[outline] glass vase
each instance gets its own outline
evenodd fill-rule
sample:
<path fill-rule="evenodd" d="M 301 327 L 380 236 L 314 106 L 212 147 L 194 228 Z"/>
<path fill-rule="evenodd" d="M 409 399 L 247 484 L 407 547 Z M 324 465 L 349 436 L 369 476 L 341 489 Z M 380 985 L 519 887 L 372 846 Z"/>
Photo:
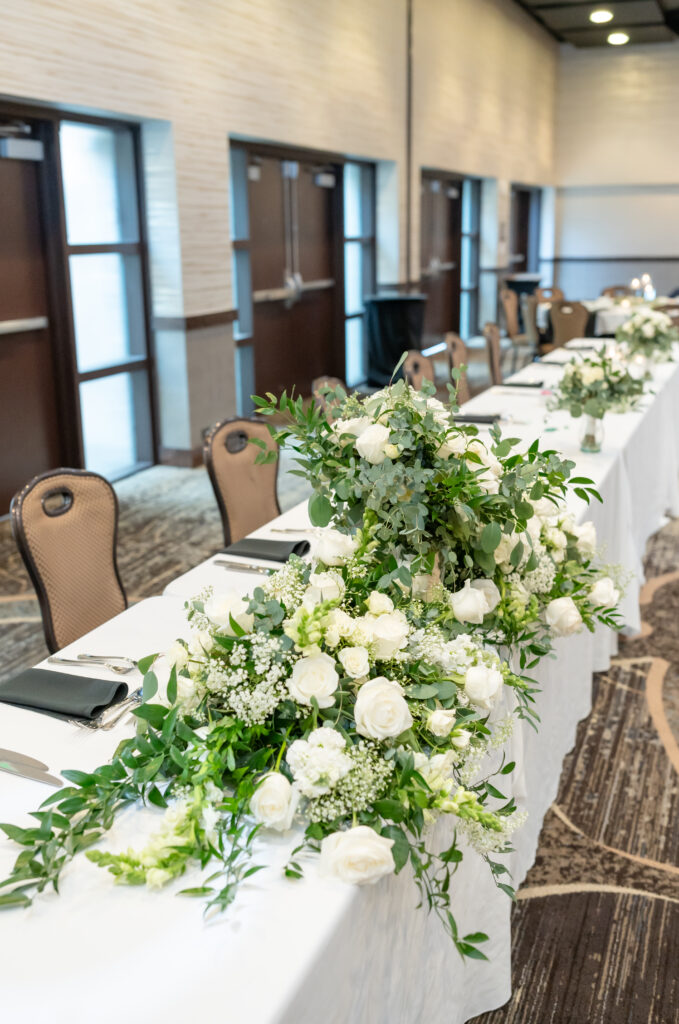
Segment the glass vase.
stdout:
<path fill-rule="evenodd" d="M 598 418 L 588 415 L 584 415 L 580 446 L 581 451 L 588 453 L 598 453 L 601 449 L 604 435 L 603 418 Z"/>

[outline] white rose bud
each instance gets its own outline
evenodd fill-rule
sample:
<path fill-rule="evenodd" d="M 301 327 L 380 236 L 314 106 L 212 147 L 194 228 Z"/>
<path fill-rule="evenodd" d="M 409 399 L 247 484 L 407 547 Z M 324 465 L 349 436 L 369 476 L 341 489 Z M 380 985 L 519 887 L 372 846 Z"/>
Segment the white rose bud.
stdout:
<path fill-rule="evenodd" d="M 367 603 L 368 611 L 374 615 L 379 615 L 392 612 L 394 608 L 393 602 L 389 596 L 378 591 L 373 591 L 369 596 Z"/>
<path fill-rule="evenodd" d="M 379 740 L 395 737 L 410 728 L 413 721 L 408 705 L 403 695 L 403 688 L 396 682 L 380 676 L 364 684 L 359 691 L 354 710 L 357 731 L 360 735 Z"/>
<path fill-rule="evenodd" d="M 320 708 L 326 708 L 332 706 L 334 702 L 334 695 L 339 682 L 339 676 L 336 669 L 334 659 L 324 652 L 313 656 L 300 658 L 295 664 L 290 678 L 288 682 L 288 689 L 294 700 L 302 704 L 311 705 L 311 699 L 315 697 Z"/>
<path fill-rule="evenodd" d="M 320 872 L 324 875 L 350 884 L 374 884 L 383 877 L 394 872 L 395 866 L 391 849 L 394 841 L 381 836 L 368 826 L 356 826 L 346 831 L 333 833 L 322 840 L 320 858 Z"/>
<path fill-rule="evenodd" d="M 493 700 L 502 686 L 503 680 L 502 674 L 498 669 L 490 668 L 484 665 L 478 665 L 468 668 L 465 674 L 465 691 L 471 703 L 489 710 L 492 706 Z"/>
<path fill-rule="evenodd" d="M 326 601 L 333 601 L 340 600 L 346 588 L 341 575 L 336 571 L 331 570 L 327 572 L 310 574 L 308 587 L 303 597 L 314 605 Z"/>
<path fill-rule="evenodd" d="M 368 462 L 375 465 L 381 464 L 386 456 L 385 446 L 389 443 L 390 430 L 385 426 L 378 423 L 372 425 L 362 432 L 355 443 L 357 453 Z"/>
<path fill-rule="evenodd" d="M 389 443 L 384 446 L 384 450 L 385 456 L 392 460 L 398 457 L 400 450 L 398 446 L 391 443 Z"/>
<path fill-rule="evenodd" d="M 175 641 L 168 650 L 165 656 L 167 662 L 170 668 L 175 667 L 178 673 L 187 665 L 189 658 L 189 653 L 182 643 Z"/>
<path fill-rule="evenodd" d="M 552 600 L 547 606 L 545 612 L 545 619 L 555 636 L 566 636 L 577 632 L 582 624 L 582 618 L 578 609 L 571 597 L 566 596 Z"/>
<path fill-rule="evenodd" d="M 352 536 L 333 529 L 326 529 L 312 541 L 312 550 L 314 559 L 328 566 L 338 566 L 349 560 L 353 555 L 358 545 L 357 540 Z"/>
<path fill-rule="evenodd" d="M 407 618 L 402 611 L 397 610 L 389 613 L 383 614 L 377 616 L 367 615 L 364 619 L 371 635 L 374 657 L 379 660 L 388 660 L 393 657 L 395 653 L 406 645 L 409 629 Z"/>
<path fill-rule="evenodd" d="M 458 749 L 464 749 L 470 745 L 471 733 L 465 729 L 460 729 L 455 731 L 451 737 L 452 744 Z"/>
<path fill-rule="evenodd" d="M 448 458 L 461 455 L 466 449 L 467 445 L 467 435 L 457 431 L 452 433 L 447 434 L 445 440 L 442 442 L 437 451 L 438 456 L 442 458 Z"/>
<path fill-rule="evenodd" d="M 486 610 L 488 614 L 494 610 L 500 602 L 501 597 L 500 592 L 493 580 L 489 579 L 476 579 L 471 582 L 471 588 L 480 591 L 485 597 L 487 606 Z"/>
<path fill-rule="evenodd" d="M 618 604 L 620 593 L 610 577 L 603 577 L 596 582 L 589 592 L 589 600 L 594 606 L 598 607 L 602 606 L 607 608 L 611 608 Z"/>
<path fill-rule="evenodd" d="M 434 735 L 438 737 L 445 737 L 449 735 L 455 723 L 456 716 L 456 712 L 452 710 L 437 709 L 430 714 L 427 720 L 427 729 Z"/>
<path fill-rule="evenodd" d="M 298 798 L 297 792 L 286 777 L 277 771 L 265 776 L 253 795 L 250 802 L 250 809 L 257 823 L 277 831 L 285 831 L 290 828 L 297 804 Z"/>
<path fill-rule="evenodd" d="M 479 589 L 473 589 L 468 580 L 462 589 L 450 595 L 449 599 L 454 615 L 459 622 L 467 622 L 481 624 L 488 609 L 488 602 L 484 593 Z"/>
<path fill-rule="evenodd" d="M 597 540 L 595 527 L 592 521 L 588 521 L 572 529 L 577 538 L 576 546 L 579 552 L 583 557 L 588 558 L 593 557 L 596 551 Z"/>
<path fill-rule="evenodd" d="M 205 614 L 209 620 L 219 627 L 223 634 L 231 636 L 235 635 L 231 625 L 231 618 L 246 632 L 251 632 L 254 622 L 254 616 L 247 612 L 249 601 L 232 592 L 225 594 L 213 596 L 206 601 L 204 608 Z"/>
<path fill-rule="evenodd" d="M 370 667 L 368 651 L 361 646 L 343 648 L 339 653 L 338 657 L 347 675 L 354 679 L 358 679 L 367 675 Z"/>

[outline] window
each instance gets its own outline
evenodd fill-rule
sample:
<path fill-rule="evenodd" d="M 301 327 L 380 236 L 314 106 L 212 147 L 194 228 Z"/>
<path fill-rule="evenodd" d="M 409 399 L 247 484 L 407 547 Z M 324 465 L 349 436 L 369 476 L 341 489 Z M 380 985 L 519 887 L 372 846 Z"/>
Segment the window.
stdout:
<path fill-rule="evenodd" d="M 154 461 L 147 328 L 144 295 L 145 255 L 141 239 L 137 170 L 136 140 L 133 128 L 64 120 L 60 126 L 60 145 L 67 242 L 67 252 L 75 343 L 75 354 L 81 430 L 85 467 L 114 479 Z"/>
<path fill-rule="evenodd" d="M 367 345 L 364 303 L 365 297 L 375 292 L 375 240 L 374 213 L 375 195 L 374 168 L 371 164 L 353 163 L 344 164 L 343 189 L 344 232 L 345 330 L 345 374 L 347 386 L 353 387 L 367 379 Z"/>
<path fill-rule="evenodd" d="M 479 287 L 481 180 L 468 178 L 462 182 L 461 253 L 460 306 L 460 336 L 464 341 L 479 333 Z"/>

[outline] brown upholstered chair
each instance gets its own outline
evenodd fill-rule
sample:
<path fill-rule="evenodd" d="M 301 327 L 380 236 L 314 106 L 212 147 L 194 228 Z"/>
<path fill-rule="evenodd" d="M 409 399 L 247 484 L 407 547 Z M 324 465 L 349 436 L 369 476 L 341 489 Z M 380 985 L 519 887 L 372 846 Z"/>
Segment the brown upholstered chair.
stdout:
<path fill-rule="evenodd" d="M 257 455 L 263 449 L 249 442 L 251 438 L 263 441 L 269 450 L 278 451 L 264 421 L 256 418 L 231 418 L 218 423 L 206 435 L 203 447 L 203 458 L 214 490 L 222 521 L 225 545 L 229 546 L 280 514 L 276 486 L 277 482 L 278 460 L 267 464 L 256 464 Z"/>
<path fill-rule="evenodd" d="M 625 285 L 616 285 L 604 288 L 601 293 L 601 297 L 607 297 L 614 298 L 631 296 L 633 293 L 629 287 Z"/>
<path fill-rule="evenodd" d="M 429 357 L 416 350 L 410 350 L 407 355 L 403 365 L 403 371 L 406 381 L 417 390 L 421 389 L 424 380 L 428 380 L 435 384 L 435 370 L 433 360 Z"/>
<path fill-rule="evenodd" d="M 533 294 L 537 302 L 544 302 L 561 301 L 565 299 L 563 291 L 559 287 L 554 286 L 542 288 L 540 287 L 536 288 Z"/>
<path fill-rule="evenodd" d="M 321 392 L 323 388 L 328 387 L 335 389 L 339 386 L 346 392 L 348 387 L 340 378 L 331 376 L 322 376 L 313 380 L 312 385 L 312 396 L 315 403 L 329 415 L 332 415 L 334 407 L 338 404 L 337 399 L 329 398 Z"/>
<path fill-rule="evenodd" d="M 59 650 L 124 610 L 128 604 L 118 571 L 116 557 L 118 510 L 117 497 L 110 483 L 98 474 L 82 470 L 58 469 L 35 477 L 13 498 L 10 509 L 12 532 L 38 597 L 46 642 L 50 652 Z"/>
<path fill-rule="evenodd" d="M 554 347 L 561 347 L 574 338 L 579 338 L 585 336 L 589 317 L 589 313 L 585 306 L 577 302 L 565 302 L 553 302 L 550 311 Z"/>
<path fill-rule="evenodd" d="M 516 369 L 521 351 L 528 349 L 530 344 L 527 334 L 520 330 L 518 311 L 519 311 L 519 297 L 517 292 L 507 287 L 500 290 L 500 297 L 505 323 L 506 331 L 511 345 L 512 355 L 512 370 Z"/>
<path fill-rule="evenodd" d="M 500 328 L 496 323 L 488 322 L 484 325 L 483 332 L 486 341 L 488 364 L 492 385 L 502 385 Z"/>
<path fill-rule="evenodd" d="M 468 353 L 466 345 L 458 335 L 453 332 L 445 334 L 445 340 L 452 380 L 452 370 L 468 366 Z M 463 370 L 457 382 L 456 395 L 457 404 L 461 405 L 468 401 L 471 396 L 466 370 Z"/>
<path fill-rule="evenodd" d="M 521 305 L 527 343 L 532 358 L 537 355 L 540 349 L 541 342 L 540 333 L 537 322 L 537 313 L 538 299 L 535 295 L 523 294 L 521 297 Z"/>

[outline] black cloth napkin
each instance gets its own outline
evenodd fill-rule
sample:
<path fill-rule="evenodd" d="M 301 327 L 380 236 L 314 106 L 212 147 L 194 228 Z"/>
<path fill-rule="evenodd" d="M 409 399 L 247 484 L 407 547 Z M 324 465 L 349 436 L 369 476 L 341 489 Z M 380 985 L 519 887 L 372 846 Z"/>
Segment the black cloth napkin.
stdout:
<path fill-rule="evenodd" d="M 466 414 L 460 413 L 454 417 L 455 422 L 477 424 L 492 424 L 498 421 L 500 418 L 500 414 Z"/>
<path fill-rule="evenodd" d="M 500 386 L 504 387 L 529 388 L 539 388 L 543 387 L 544 383 L 543 381 L 524 382 L 512 382 L 506 381 Z"/>
<path fill-rule="evenodd" d="M 223 553 L 240 556 L 246 558 L 254 558 L 282 562 L 286 562 L 292 554 L 303 556 L 310 550 L 310 544 L 308 540 L 295 540 L 287 541 L 262 538 L 244 538 L 225 548 Z"/>
<path fill-rule="evenodd" d="M 0 701 L 32 710 L 41 711 L 61 716 L 94 719 L 109 706 L 121 702 L 128 694 L 127 684 L 117 679 L 111 680 L 89 677 L 37 668 L 30 668 L 0 683 Z"/>

